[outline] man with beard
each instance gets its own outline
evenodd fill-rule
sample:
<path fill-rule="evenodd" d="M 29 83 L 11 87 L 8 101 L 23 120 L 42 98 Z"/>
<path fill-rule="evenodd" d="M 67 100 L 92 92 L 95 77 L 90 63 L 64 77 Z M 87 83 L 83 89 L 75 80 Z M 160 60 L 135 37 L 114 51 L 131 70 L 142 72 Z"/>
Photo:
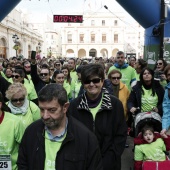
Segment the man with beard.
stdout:
<path fill-rule="evenodd" d="M 26 130 L 21 143 L 19 150 L 18 161 L 17 160 L 18 169 L 37 170 L 49 169 L 52 170 L 103 170 L 101 156 L 97 140 L 95 136 L 82 124 L 78 121 L 72 117 L 66 115 L 69 105 L 66 92 L 64 88 L 60 85 L 56 84 L 51 84 L 44 87 L 39 93 L 38 97 L 40 110 L 42 119 L 35 122 L 30 125 Z"/>

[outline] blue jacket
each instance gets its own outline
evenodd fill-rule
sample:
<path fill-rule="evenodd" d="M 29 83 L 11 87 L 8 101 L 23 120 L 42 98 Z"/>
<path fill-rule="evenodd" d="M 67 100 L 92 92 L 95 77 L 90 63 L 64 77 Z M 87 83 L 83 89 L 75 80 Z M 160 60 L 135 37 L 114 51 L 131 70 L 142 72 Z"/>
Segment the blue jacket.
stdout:
<path fill-rule="evenodd" d="M 170 126 L 170 83 L 167 83 L 169 84 L 165 87 L 165 91 L 162 107 L 163 107 L 163 111 L 162 124 L 162 129 L 168 129 Z"/>

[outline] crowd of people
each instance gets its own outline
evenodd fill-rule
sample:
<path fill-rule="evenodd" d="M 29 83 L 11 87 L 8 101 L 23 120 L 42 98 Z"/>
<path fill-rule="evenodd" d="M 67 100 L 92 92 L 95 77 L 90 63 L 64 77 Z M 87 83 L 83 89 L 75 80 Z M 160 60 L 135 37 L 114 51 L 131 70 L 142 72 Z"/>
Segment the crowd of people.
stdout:
<path fill-rule="evenodd" d="M 148 160 L 159 161 L 164 161 L 166 158 L 163 151 L 169 148 L 170 143 L 169 139 L 170 115 L 170 66 L 162 59 L 158 59 L 153 68 L 149 67 L 144 59 L 138 59 L 134 56 L 127 59 L 123 51 L 118 51 L 116 56 L 109 59 L 104 59 L 101 57 L 95 57 L 89 60 L 70 58 L 58 59 L 51 57 L 52 58 L 23 59 L 15 57 L 9 59 L 0 59 L 0 160 L 2 168 L 20 169 L 37 170 L 52 170 L 56 169 L 69 170 L 121 170 L 121 156 L 124 150 L 129 145 L 126 141 L 130 131 L 134 131 L 133 127 L 135 115 L 142 112 L 156 112 L 162 119 L 162 126 L 160 130 L 160 136 L 155 135 L 154 126 L 147 124 L 142 129 L 140 138 L 134 138 L 135 149 L 134 152 L 134 170 L 142 170 L 142 166 L 143 162 Z M 157 154 L 160 148 L 161 153 Z"/>

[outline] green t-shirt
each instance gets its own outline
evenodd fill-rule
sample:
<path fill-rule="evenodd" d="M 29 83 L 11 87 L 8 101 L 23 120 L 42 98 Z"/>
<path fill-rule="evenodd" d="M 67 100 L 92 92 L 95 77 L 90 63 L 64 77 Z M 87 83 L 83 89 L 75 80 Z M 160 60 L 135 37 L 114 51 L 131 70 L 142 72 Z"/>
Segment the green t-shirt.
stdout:
<path fill-rule="evenodd" d="M 17 161 L 19 145 L 21 141 L 22 137 L 24 133 L 24 129 L 23 125 L 19 119 L 15 116 L 10 113 L 6 112 L 5 112 L 3 121 L 2 122 L 0 125 L 0 155 L 11 155 L 12 166 L 12 170 L 16 170 L 17 168 L 16 161 Z"/>
<path fill-rule="evenodd" d="M 63 86 L 67 93 L 68 98 L 70 99 L 71 97 L 71 89 L 70 84 L 66 81 L 68 80 L 64 80 L 64 82 Z"/>
<path fill-rule="evenodd" d="M 144 161 L 148 160 L 157 161 L 162 161 L 166 160 L 165 153 L 162 151 L 166 151 L 166 148 L 164 142 L 161 138 L 158 138 L 156 141 L 149 144 L 145 144 L 137 145 L 135 146 L 135 150 L 134 157 L 135 161 Z"/>
<path fill-rule="evenodd" d="M 101 100 L 97 107 L 93 108 L 89 108 L 90 112 L 92 113 L 93 119 L 94 121 L 96 116 L 96 115 L 100 108 L 102 103 L 102 98 Z"/>
<path fill-rule="evenodd" d="M 110 67 L 110 68 L 108 72 L 108 75 L 112 70 L 116 69 L 114 70 L 119 70 L 122 74 L 121 82 L 122 81 L 125 85 L 126 83 L 127 88 L 128 86 L 129 91 L 131 91 L 131 81 L 135 81 L 136 79 L 136 70 L 130 66 L 129 66 L 125 68 L 118 68 L 114 66 Z"/>
<path fill-rule="evenodd" d="M 30 124 L 39 119 L 40 119 L 41 115 L 40 117 L 40 111 L 39 107 L 35 104 L 33 102 L 29 101 L 30 102 L 29 105 L 27 113 L 24 115 L 22 113 L 20 114 L 15 114 L 15 116 L 17 116 L 21 121 L 24 126 L 24 129 L 26 129 Z"/>
<path fill-rule="evenodd" d="M 74 98 L 78 97 L 78 95 L 80 90 L 81 84 L 82 86 L 81 80 L 80 82 L 79 80 L 75 82 L 74 87 Z"/>
<path fill-rule="evenodd" d="M 142 112 L 146 112 L 150 111 L 155 107 L 157 107 L 158 99 L 158 97 L 156 93 L 155 94 L 153 97 L 151 88 L 150 90 L 146 90 L 142 85 L 143 92 L 144 90 L 144 95 L 142 94 L 141 104 L 141 108 Z"/>
<path fill-rule="evenodd" d="M 78 79 L 77 72 L 75 71 L 70 71 L 70 75 L 71 79 L 77 81 Z"/>
<path fill-rule="evenodd" d="M 45 151 L 46 155 L 45 164 L 45 168 L 43 169 L 48 170 L 55 170 L 55 162 L 57 155 L 58 151 L 59 151 L 63 141 L 65 138 L 67 133 L 66 132 L 62 139 L 58 141 L 51 141 L 48 136 L 47 132 L 45 130 Z"/>

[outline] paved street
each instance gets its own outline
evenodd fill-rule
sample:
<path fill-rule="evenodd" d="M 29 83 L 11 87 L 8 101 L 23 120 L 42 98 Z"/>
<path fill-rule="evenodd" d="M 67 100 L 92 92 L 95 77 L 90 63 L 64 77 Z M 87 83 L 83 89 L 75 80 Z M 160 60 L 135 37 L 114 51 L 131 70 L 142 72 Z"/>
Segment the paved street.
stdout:
<path fill-rule="evenodd" d="M 122 156 L 122 166 L 121 170 L 132 170 L 133 166 L 133 157 L 134 155 L 132 149 L 133 151 L 133 138 L 132 138 L 128 136 L 127 139 L 127 143 L 129 144 L 129 148 L 125 148 L 125 149 Z"/>

